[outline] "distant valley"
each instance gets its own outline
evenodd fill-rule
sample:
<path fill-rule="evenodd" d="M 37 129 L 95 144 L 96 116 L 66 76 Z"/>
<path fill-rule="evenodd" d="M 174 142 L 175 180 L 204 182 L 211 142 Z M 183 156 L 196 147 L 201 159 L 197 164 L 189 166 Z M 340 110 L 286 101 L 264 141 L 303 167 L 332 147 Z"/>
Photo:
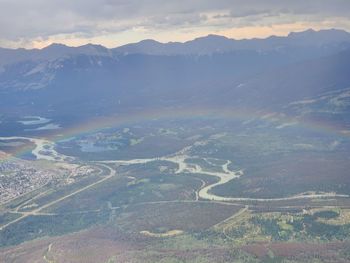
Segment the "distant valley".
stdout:
<path fill-rule="evenodd" d="M 350 32 L 332 29 L 317 31 L 312 30 L 263 39 L 235 40 L 213 34 L 183 43 L 176 42 L 164 43 L 148 40 L 111 49 L 92 44 L 76 47 L 54 44 L 42 49 L 0 49 L 0 262 L 291 262 L 349 262 L 350 256 Z"/>

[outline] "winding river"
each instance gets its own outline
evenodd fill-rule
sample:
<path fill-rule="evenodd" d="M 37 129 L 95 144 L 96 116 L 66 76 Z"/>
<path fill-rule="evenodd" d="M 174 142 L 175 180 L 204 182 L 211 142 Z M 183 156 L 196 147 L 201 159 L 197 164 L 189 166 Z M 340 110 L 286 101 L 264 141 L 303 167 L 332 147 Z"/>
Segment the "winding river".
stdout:
<path fill-rule="evenodd" d="M 187 163 L 186 160 L 195 157 L 193 156 L 189 156 L 188 153 L 192 146 L 188 146 L 183 149 L 173 154 L 161 157 L 140 159 L 122 160 L 118 160 L 100 161 L 95 163 L 108 164 L 126 165 L 145 164 L 158 161 L 167 161 L 177 165 L 177 169 L 174 174 L 186 173 L 191 174 L 199 174 L 212 176 L 218 178 L 217 182 L 202 187 L 197 193 L 199 197 L 206 200 L 221 201 L 278 201 L 304 199 L 322 198 L 339 197 L 349 197 L 349 195 L 344 195 L 333 193 L 309 194 L 309 193 L 280 198 L 251 198 L 229 197 L 225 197 L 214 194 L 210 191 L 215 187 L 224 184 L 232 180 L 243 176 L 243 170 L 237 170 L 233 171 L 228 168 L 232 162 L 228 159 L 221 167 L 221 171 L 210 171 L 200 166 L 199 164 Z M 39 160 L 56 161 L 64 162 L 65 161 L 73 161 L 72 157 L 60 154 L 55 149 L 55 143 L 45 139 L 22 137 L 0 137 L 0 140 L 27 140 L 35 144 L 35 148 L 32 150 L 32 154 Z M 207 162 L 206 158 L 200 158 L 202 159 Z"/>

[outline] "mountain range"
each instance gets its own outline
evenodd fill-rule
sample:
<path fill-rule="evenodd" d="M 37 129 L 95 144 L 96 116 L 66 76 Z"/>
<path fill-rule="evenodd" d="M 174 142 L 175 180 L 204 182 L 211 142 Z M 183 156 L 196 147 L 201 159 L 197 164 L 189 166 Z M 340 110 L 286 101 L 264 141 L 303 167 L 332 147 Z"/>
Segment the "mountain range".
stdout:
<path fill-rule="evenodd" d="M 78 47 L 70 47 L 60 44 L 54 44 L 42 49 L 8 49 L 0 48 L 0 111 L 6 115 L 37 114 L 49 116 L 75 115 L 76 118 L 105 115 L 128 111 L 136 111 L 151 108 L 195 107 L 209 107 L 252 108 L 256 110 L 285 110 L 290 103 L 315 97 L 331 92 L 346 91 L 350 86 L 350 34 L 345 31 L 332 29 L 319 31 L 309 30 L 297 33 L 291 33 L 285 37 L 272 36 L 265 39 L 235 40 L 221 36 L 211 35 L 183 43 L 176 42 L 160 43 L 153 40 L 147 40 L 110 49 L 97 45 L 90 44 Z"/>

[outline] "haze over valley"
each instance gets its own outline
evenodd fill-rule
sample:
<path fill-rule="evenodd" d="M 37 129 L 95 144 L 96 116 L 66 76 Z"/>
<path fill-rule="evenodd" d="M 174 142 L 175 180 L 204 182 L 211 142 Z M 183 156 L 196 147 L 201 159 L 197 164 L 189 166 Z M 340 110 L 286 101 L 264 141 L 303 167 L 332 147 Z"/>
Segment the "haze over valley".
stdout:
<path fill-rule="evenodd" d="M 204 34 L 187 41 L 160 42 L 148 39 L 111 48 L 94 44 L 72 46 L 54 43 L 42 48 L 16 48 L 13 43 L 18 37 L 4 29 L 0 41 L 10 47 L 0 49 L 0 262 L 291 262 L 350 262 L 350 33 L 345 29 L 316 28 L 258 38 L 236 39 L 217 34 Z M 40 43 L 65 36 L 66 42 L 73 37 L 68 29 L 38 39 L 34 30 L 20 36 L 27 43 Z M 226 21 L 228 14 L 204 14 L 199 21 L 193 19 L 191 26 L 205 27 L 200 23 L 210 23 L 214 18 Z M 96 29 L 89 28 L 88 37 L 100 39 Z M 336 18 L 344 16 L 341 11 L 329 8 L 329 13 L 338 11 Z M 127 38 L 133 38 L 133 29 L 128 29 Z M 162 27 L 156 27 L 161 37 L 165 34 Z M 81 21 L 81 31 L 89 27 Z M 105 39 L 108 44 L 112 35 Z"/>

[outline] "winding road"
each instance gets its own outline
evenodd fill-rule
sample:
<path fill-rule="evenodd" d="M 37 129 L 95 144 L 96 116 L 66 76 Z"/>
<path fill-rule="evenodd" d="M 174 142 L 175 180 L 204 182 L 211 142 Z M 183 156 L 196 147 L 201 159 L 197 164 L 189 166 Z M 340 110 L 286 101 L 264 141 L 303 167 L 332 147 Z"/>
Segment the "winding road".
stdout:
<path fill-rule="evenodd" d="M 177 169 L 174 174 L 186 173 L 188 174 L 207 175 L 212 176 L 218 179 L 218 181 L 207 185 L 206 186 L 204 180 L 201 180 L 202 184 L 196 195 L 194 202 L 199 202 L 200 199 L 207 200 L 214 202 L 257 201 L 261 202 L 306 199 L 344 197 L 349 197 L 349 195 L 342 195 L 334 193 L 310 194 L 301 194 L 293 196 L 280 198 L 250 198 L 228 197 L 220 196 L 210 192 L 215 187 L 226 183 L 242 176 L 244 171 L 240 170 L 233 171 L 229 169 L 232 161 L 228 160 L 221 166 L 221 171 L 212 171 L 204 168 L 200 165 L 186 162 L 187 159 L 194 158 L 186 153 L 193 147 L 189 146 L 173 154 L 161 157 L 140 159 L 100 161 L 95 163 L 102 166 L 108 170 L 109 174 L 105 176 L 101 179 L 44 205 L 34 210 L 26 212 L 13 211 L 16 213 L 20 213 L 21 216 L 8 223 L 1 226 L 0 231 L 15 223 L 29 216 L 36 215 L 50 215 L 50 214 L 40 212 L 43 210 L 66 199 L 91 188 L 115 176 L 117 172 L 107 164 L 125 165 L 128 166 L 130 165 L 145 164 L 158 161 L 165 161 L 173 163 L 177 165 Z M 0 137 L 0 140 L 28 140 L 32 142 L 36 145 L 32 152 L 36 157 L 38 159 L 42 159 L 50 161 L 67 161 L 67 158 L 71 158 L 71 157 L 59 154 L 54 148 L 54 143 L 48 140 L 23 137 Z M 200 159 L 207 161 L 204 157 Z M 176 202 L 180 200 L 175 200 L 172 202 Z M 156 204 L 161 202 L 152 202 Z M 243 213 L 245 209 L 240 212 Z"/>

